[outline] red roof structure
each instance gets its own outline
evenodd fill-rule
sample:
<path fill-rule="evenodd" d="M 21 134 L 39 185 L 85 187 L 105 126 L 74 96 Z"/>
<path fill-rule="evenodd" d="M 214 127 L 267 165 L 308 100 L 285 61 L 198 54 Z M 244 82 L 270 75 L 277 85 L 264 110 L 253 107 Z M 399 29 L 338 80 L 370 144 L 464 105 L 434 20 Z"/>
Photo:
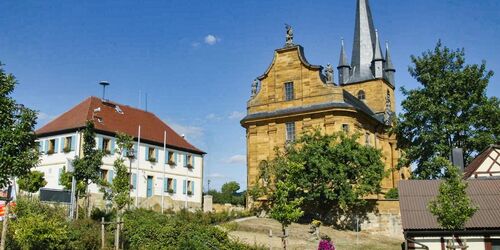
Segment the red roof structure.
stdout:
<path fill-rule="evenodd" d="M 69 132 L 76 131 L 85 127 L 86 121 L 93 120 L 95 125 L 96 132 L 104 134 L 113 135 L 120 132 L 130 135 L 137 139 L 139 125 L 141 128 L 141 141 L 159 146 L 163 146 L 164 136 L 164 131 L 166 131 L 166 141 L 167 147 L 186 151 L 199 154 L 206 154 L 191 144 L 160 119 L 155 114 L 129 106 L 105 100 L 92 96 L 67 111 L 36 131 L 37 136 L 40 137 Z"/>
<path fill-rule="evenodd" d="M 491 145 L 482 152 L 465 168 L 464 173 L 464 179 L 483 177 L 487 178 L 491 177 L 500 176 L 500 145 Z"/>

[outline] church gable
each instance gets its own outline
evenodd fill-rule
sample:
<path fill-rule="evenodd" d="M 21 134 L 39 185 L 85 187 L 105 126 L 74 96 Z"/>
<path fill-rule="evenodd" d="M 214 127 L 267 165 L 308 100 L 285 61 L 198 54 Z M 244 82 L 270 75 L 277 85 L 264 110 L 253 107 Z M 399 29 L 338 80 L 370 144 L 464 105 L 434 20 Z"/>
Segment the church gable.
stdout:
<path fill-rule="evenodd" d="M 267 112 L 285 108 L 300 107 L 300 106 L 331 102 L 342 102 L 342 91 L 339 87 L 332 84 L 327 84 L 325 77 L 322 73 L 322 67 L 308 63 L 303 54 L 303 48 L 299 45 L 295 45 L 276 50 L 271 64 L 264 74 L 257 78 L 260 88 L 252 99 L 248 103 L 248 113 Z"/>
<path fill-rule="evenodd" d="M 479 178 L 500 177 L 500 145 L 492 145 L 475 158 L 467 167 L 464 174 L 464 178 L 470 179 Z"/>

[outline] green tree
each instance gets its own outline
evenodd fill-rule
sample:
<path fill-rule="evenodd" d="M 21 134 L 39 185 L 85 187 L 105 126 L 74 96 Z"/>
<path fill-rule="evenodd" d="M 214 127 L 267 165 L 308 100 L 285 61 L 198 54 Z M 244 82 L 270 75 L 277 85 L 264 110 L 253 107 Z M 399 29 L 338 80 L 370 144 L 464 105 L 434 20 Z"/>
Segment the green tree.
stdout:
<path fill-rule="evenodd" d="M 115 177 L 111 183 L 107 183 L 104 179 L 104 186 L 109 187 L 109 192 L 105 193 L 108 199 L 112 200 L 115 207 L 120 211 L 127 205 L 131 203 L 132 201 L 129 194 L 130 192 L 130 178 L 125 163 L 125 159 L 121 156 L 133 148 L 133 137 L 123 133 L 117 133 L 116 138 L 118 147 L 117 151 L 120 156 L 114 161 L 114 167 Z"/>
<path fill-rule="evenodd" d="M 435 199 L 430 201 L 428 205 L 428 208 L 432 214 L 436 216 L 439 224 L 444 228 L 453 232 L 464 229 L 465 223 L 473 216 L 477 209 L 472 203 L 466 192 L 468 184 L 463 179 L 456 166 L 451 165 L 449 161 L 441 157 L 436 159 L 444 166 L 445 170 L 444 180 L 439 184 L 439 193 Z"/>
<path fill-rule="evenodd" d="M 38 162 L 38 153 L 35 142 L 36 136 L 34 132 L 34 128 L 36 124 L 36 112 L 18 103 L 10 96 L 13 92 L 15 87 L 18 83 L 13 75 L 5 73 L 3 68 L 3 64 L 0 63 L 0 188 L 7 187 L 10 183 L 10 178 L 15 177 L 21 177 L 28 174 L 31 168 L 35 166 Z"/>
<path fill-rule="evenodd" d="M 96 148 L 94 125 L 92 121 L 87 121 L 86 126 L 83 130 L 83 157 L 76 156 L 73 161 L 74 171 L 74 175 L 77 182 L 82 182 L 86 190 L 88 189 L 88 185 L 92 182 L 99 183 L 100 179 L 100 167 L 102 164 L 102 158 L 105 154 Z M 89 198 L 87 196 L 86 208 L 88 212 L 89 209 Z M 79 194 L 75 194 L 77 199 Z"/>
<path fill-rule="evenodd" d="M 385 175 L 381 152 L 373 147 L 361 145 L 357 141 L 360 135 L 348 136 L 341 132 L 328 135 L 323 135 L 318 129 L 304 134 L 297 140 L 288 146 L 282 151 L 278 150 L 276 158 L 269 163 L 269 168 L 266 172 L 270 171 L 274 177 L 269 179 L 297 185 L 297 189 L 292 193 L 293 197 L 303 197 L 304 201 L 301 206 L 307 218 L 316 218 L 343 228 L 351 226 L 356 215 L 364 216 L 371 208 L 371 204 L 364 198 L 371 194 L 376 194 L 380 192 L 380 183 Z M 248 191 L 255 197 L 264 196 L 272 196 L 275 191 L 271 187 L 263 190 L 252 189 Z M 273 184 L 264 186 L 273 187 Z"/>
<path fill-rule="evenodd" d="M 466 64 L 464 50 L 452 50 L 442 45 L 440 40 L 434 49 L 425 52 L 420 56 L 411 56 L 413 65 L 408 68 L 410 73 L 422 86 L 408 91 L 404 86 L 401 90 L 406 99 L 402 103 L 403 112 L 399 116 L 395 131 L 398 137 L 398 145 L 404 150 L 405 154 L 401 161 L 399 166 L 406 166 L 413 164 L 417 167 L 413 172 L 414 178 L 423 179 L 430 179 L 441 178 L 443 174 L 443 165 L 435 158 L 442 157 L 448 158 L 455 147 L 463 148 L 466 163 L 470 162 L 474 154 L 492 144 L 499 141 L 500 129 L 500 100 L 496 97 L 487 98 L 486 89 L 493 72 L 486 69 L 485 61 L 479 64 Z"/>
<path fill-rule="evenodd" d="M 48 184 L 47 183 L 44 177 L 44 173 L 39 171 L 32 171 L 27 175 L 23 176 L 19 178 L 18 183 L 20 189 L 26 191 L 30 193 L 34 193 L 38 191 L 41 188 Z"/>
<path fill-rule="evenodd" d="M 236 194 L 239 189 L 240 189 L 240 184 L 235 181 L 229 181 L 231 182 L 224 183 L 221 188 L 221 192 L 223 193 L 232 194 Z"/>
<path fill-rule="evenodd" d="M 72 186 L 72 181 L 73 173 L 71 172 L 67 172 L 65 166 L 59 177 L 59 184 L 63 186 L 65 190 L 71 190 Z M 86 193 L 86 187 L 82 180 L 76 182 L 76 192 L 79 196 L 80 197 L 84 197 Z"/>

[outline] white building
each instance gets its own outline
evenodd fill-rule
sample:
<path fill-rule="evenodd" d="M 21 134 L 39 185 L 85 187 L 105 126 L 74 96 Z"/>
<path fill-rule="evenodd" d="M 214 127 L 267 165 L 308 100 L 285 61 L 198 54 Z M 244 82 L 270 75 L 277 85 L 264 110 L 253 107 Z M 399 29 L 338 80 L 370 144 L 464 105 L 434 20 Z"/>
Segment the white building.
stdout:
<path fill-rule="evenodd" d="M 78 156 L 82 156 L 83 135 L 82 130 L 88 120 L 94 121 L 97 147 L 107 153 L 102 161 L 101 176 L 110 182 L 114 177 L 113 162 L 119 156 L 116 147 L 115 136 L 117 132 L 125 133 L 134 137 L 134 150 L 135 158 L 130 161 L 127 157 L 125 163 L 131 170 L 132 175 L 131 192 L 131 197 L 136 198 L 135 204 L 142 207 L 160 208 L 162 199 L 165 208 L 179 209 L 184 207 L 195 208 L 201 207 L 202 198 L 203 162 L 204 152 L 191 145 L 186 139 L 179 135 L 160 119 L 152 113 L 128 106 L 115 103 L 95 97 L 90 97 L 36 131 L 41 154 L 40 163 L 36 170 L 43 172 L 48 183 L 45 188 L 63 189 L 59 182 L 60 176 L 67 163 L 67 159 L 71 160 Z M 91 184 L 89 189 L 93 197 L 94 205 L 102 205 L 102 195 L 97 184 Z"/>

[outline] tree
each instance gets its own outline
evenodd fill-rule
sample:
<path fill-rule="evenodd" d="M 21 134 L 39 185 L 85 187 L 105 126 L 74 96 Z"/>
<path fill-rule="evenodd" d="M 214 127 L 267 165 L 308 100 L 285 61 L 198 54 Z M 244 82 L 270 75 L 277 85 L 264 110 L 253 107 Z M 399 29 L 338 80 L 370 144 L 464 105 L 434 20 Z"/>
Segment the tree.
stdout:
<path fill-rule="evenodd" d="M 357 141 L 360 135 L 348 136 L 341 132 L 329 135 L 323 135 L 318 129 L 304 134 L 299 139 L 287 146 L 282 150 L 277 150 L 276 158 L 269 163 L 269 170 L 260 172 L 271 173 L 271 183 L 267 185 L 259 185 L 261 190 L 253 188 L 248 191 L 254 197 L 272 197 L 276 191 L 273 189 L 274 183 L 281 181 L 285 183 L 294 183 L 298 189 L 288 193 L 294 197 L 303 197 L 304 201 L 301 205 L 305 218 L 319 219 L 342 228 L 350 226 L 354 220 L 356 215 L 365 215 L 371 208 L 371 204 L 364 199 L 367 195 L 380 193 L 380 183 L 385 175 L 384 165 L 381 159 L 381 152 L 373 147 L 360 145 Z"/>
<path fill-rule="evenodd" d="M 96 149 L 95 134 L 94 129 L 94 125 L 92 121 L 87 121 L 86 126 L 83 130 L 83 157 L 79 158 L 77 155 L 73 161 L 74 171 L 74 175 L 77 182 L 81 181 L 87 191 L 88 185 L 92 182 L 99 183 L 100 179 L 100 167 L 102 164 L 102 158 L 104 153 Z M 89 199 L 87 196 L 87 204 L 86 206 L 88 212 L 89 208 Z M 79 195 L 75 193 L 77 200 Z"/>
<path fill-rule="evenodd" d="M 453 51 L 443 45 L 439 41 L 433 51 L 429 50 L 420 56 L 411 56 L 413 65 L 409 67 L 409 73 L 423 86 L 410 90 L 402 87 L 401 91 L 406 98 L 402 103 L 403 112 L 399 116 L 395 131 L 398 137 L 398 145 L 404 150 L 405 154 L 399 166 L 407 166 L 413 163 L 416 167 L 413 173 L 415 179 L 434 179 L 443 177 L 443 166 L 437 158 L 442 157 L 448 158 L 455 147 L 463 148 L 466 163 L 470 162 L 475 154 L 490 145 L 499 141 L 500 129 L 500 100 L 496 97 L 487 98 L 486 89 L 493 72 L 486 69 L 485 61 L 480 64 L 465 64 L 465 54 L 463 49 Z"/>
<path fill-rule="evenodd" d="M 291 223 L 295 222 L 305 213 L 301 210 L 300 206 L 304 199 L 295 197 L 290 193 L 295 191 L 298 187 L 293 183 L 286 183 L 280 180 L 276 184 L 276 188 L 274 193 L 271 199 L 272 205 L 270 212 L 270 217 L 276 220 L 281 223 L 283 233 L 282 240 L 283 247 L 285 250 L 287 249 L 286 240 L 287 235 L 286 229 Z"/>
<path fill-rule="evenodd" d="M 62 171 L 60 176 L 59 177 L 59 184 L 63 186 L 65 190 L 71 190 L 72 186 L 72 181 L 73 173 L 71 172 L 67 172 L 65 167 L 64 169 L 63 167 L 63 171 Z M 84 197 L 84 196 L 86 193 L 86 187 L 84 183 L 81 180 L 76 182 L 76 193 L 77 193 L 79 197 Z"/>
<path fill-rule="evenodd" d="M 212 195 L 214 203 L 222 204 L 229 203 L 235 205 L 244 205 L 246 192 L 237 192 L 240 188 L 240 184 L 235 181 L 229 181 L 231 182 L 224 183 L 221 188 L 221 192 L 216 191 L 218 190 L 213 190 L 213 189 L 208 191 L 207 194 Z"/>
<path fill-rule="evenodd" d="M 39 171 L 32 171 L 27 175 L 23 176 L 19 178 L 18 183 L 20 189 L 26 191 L 30 193 L 34 193 L 38 191 L 38 190 L 48 184 L 44 177 L 44 173 Z"/>
<path fill-rule="evenodd" d="M 107 197 L 105 198 L 111 199 L 119 212 L 127 205 L 132 202 L 129 195 L 130 191 L 130 180 L 127 168 L 124 164 L 125 160 L 122 156 L 127 151 L 132 149 L 133 145 L 133 137 L 122 133 L 117 133 L 117 141 L 118 149 L 117 151 L 120 156 L 114 161 L 114 167 L 115 177 L 111 183 L 107 183 L 104 179 L 104 186 L 109 188 L 109 192 L 105 193 Z"/>
<path fill-rule="evenodd" d="M 4 188 L 10 185 L 10 179 L 14 177 L 22 177 L 28 174 L 31 168 L 37 164 L 39 154 L 36 148 L 34 128 L 36 124 L 36 112 L 18 103 L 10 96 L 14 90 L 17 81 L 13 75 L 5 72 L 0 62 L 0 188 Z M 3 221 L 0 249 L 4 249 L 7 229 L 7 218 Z M 8 218 L 9 204 L 7 203 L 4 217 Z"/>
<path fill-rule="evenodd" d="M 439 184 L 439 193 L 435 199 L 430 201 L 428 205 L 428 208 L 433 215 L 435 215 L 440 226 L 453 232 L 464 229 L 465 224 L 474 214 L 477 210 L 477 207 L 473 206 L 471 199 L 467 195 L 466 190 L 468 185 L 466 181 L 464 181 L 456 166 L 451 165 L 449 161 L 442 157 L 436 159 L 442 164 L 446 170 L 443 181 Z"/>
<path fill-rule="evenodd" d="M 232 194 L 236 194 L 239 189 L 240 189 L 240 184 L 235 181 L 231 181 L 222 185 L 221 190 L 222 193 Z"/>

